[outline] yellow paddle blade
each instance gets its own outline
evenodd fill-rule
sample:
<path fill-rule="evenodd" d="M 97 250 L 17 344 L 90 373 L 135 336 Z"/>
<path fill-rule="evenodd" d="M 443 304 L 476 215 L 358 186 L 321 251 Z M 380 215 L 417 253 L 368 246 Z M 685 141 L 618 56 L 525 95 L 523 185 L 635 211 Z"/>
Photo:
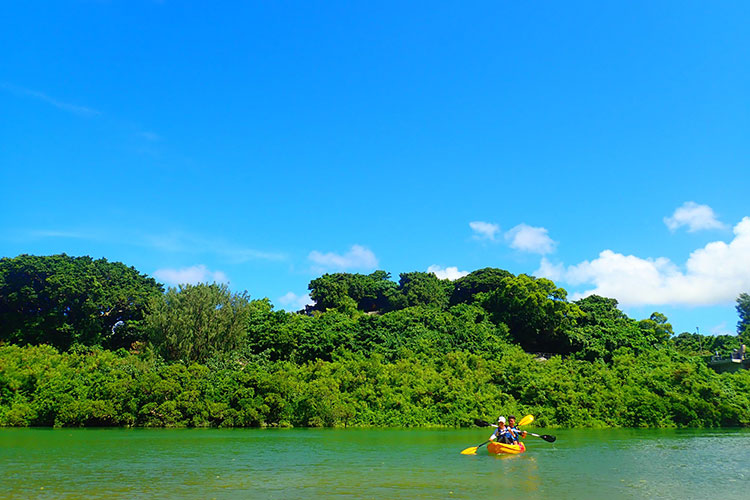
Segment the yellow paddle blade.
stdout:
<path fill-rule="evenodd" d="M 476 452 L 478 448 L 477 446 L 473 446 L 475 447 L 470 447 L 462 451 L 461 454 L 470 455 L 476 454 Z"/>
<path fill-rule="evenodd" d="M 517 423 L 518 426 L 522 426 L 531 424 L 534 420 L 534 416 L 532 415 L 526 415 L 526 416 L 522 418 L 520 422 Z"/>

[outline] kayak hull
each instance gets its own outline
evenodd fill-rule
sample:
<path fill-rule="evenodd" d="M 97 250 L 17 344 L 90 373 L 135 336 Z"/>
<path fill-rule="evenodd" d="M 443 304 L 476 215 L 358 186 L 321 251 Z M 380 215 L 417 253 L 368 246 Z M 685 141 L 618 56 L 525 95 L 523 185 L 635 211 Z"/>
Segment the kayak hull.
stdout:
<path fill-rule="evenodd" d="M 507 444 L 495 442 L 490 442 L 487 446 L 488 452 L 492 454 L 519 454 L 525 452 L 526 450 L 525 446 L 522 442 L 518 444 Z"/>

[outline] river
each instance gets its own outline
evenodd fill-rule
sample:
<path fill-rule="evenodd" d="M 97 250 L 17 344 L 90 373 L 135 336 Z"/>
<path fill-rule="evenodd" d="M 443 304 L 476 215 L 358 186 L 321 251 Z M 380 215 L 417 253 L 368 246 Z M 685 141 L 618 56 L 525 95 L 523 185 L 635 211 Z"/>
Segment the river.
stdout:
<path fill-rule="evenodd" d="M 750 498 L 750 430 L 532 430 L 558 436 L 554 444 L 530 436 L 526 439 L 527 453 L 513 456 L 490 456 L 482 447 L 476 456 L 460 455 L 460 450 L 484 442 L 490 433 L 487 429 L 168 429 L 6 429 L 0 429 L 0 498 L 17 499 L 103 498 L 196 499 L 308 499 L 315 498 L 434 499 L 464 498 L 545 499 L 743 499 Z"/>

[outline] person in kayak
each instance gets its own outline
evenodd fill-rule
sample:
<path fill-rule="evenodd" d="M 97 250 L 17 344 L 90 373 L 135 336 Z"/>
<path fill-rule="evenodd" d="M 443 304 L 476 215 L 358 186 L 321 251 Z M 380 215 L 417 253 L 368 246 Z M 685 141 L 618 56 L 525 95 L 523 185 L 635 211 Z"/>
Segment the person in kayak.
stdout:
<path fill-rule="evenodd" d="M 512 435 L 514 444 L 518 443 L 520 439 L 525 438 L 528 432 L 519 430 L 516 425 L 516 418 L 513 414 L 508 417 L 508 423 L 507 427 L 510 434 Z"/>
<path fill-rule="evenodd" d="M 498 419 L 498 424 L 497 428 L 490 437 L 489 440 L 493 441 L 497 440 L 497 442 L 507 444 L 514 444 L 514 436 L 506 425 L 506 420 L 504 416 L 500 416 Z"/>

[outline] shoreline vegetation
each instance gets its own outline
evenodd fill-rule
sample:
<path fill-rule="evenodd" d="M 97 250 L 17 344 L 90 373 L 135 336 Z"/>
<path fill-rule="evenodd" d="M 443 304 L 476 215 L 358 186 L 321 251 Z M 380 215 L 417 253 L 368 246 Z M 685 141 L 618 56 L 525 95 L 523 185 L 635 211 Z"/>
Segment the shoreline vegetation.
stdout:
<path fill-rule="evenodd" d="M 402 273 L 398 282 L 383 270 L 371 274 L 329 273 L 309 282 L 310 295 L 315 304 L 298 313 L 276 310 L 268 299 L 253 299 L 219 284 L 185 285 L 167 290 L 153 279 L 121 263 L 64 255 L 0 258 L 0 426 L 275 427 L 464 427 L 499 414 L 534 414 L 541 427 L 711 427 L 750 426 L 750 370 L 719 374 L 707 366 L 704 355 L 728 354 L 750 340 L 750 295 L 742 293 L 737 300 L 738 335 L 708 336 L 685 332 L 675 335 L 666 317 L 656 311 L 647 319 L 634 320 L 619 310 L 615 299 L 593 296 L 572 302 L 552 281 L 492 268 L 481 269 L 455 281 L 441 280 L 431 273 Z"/>

